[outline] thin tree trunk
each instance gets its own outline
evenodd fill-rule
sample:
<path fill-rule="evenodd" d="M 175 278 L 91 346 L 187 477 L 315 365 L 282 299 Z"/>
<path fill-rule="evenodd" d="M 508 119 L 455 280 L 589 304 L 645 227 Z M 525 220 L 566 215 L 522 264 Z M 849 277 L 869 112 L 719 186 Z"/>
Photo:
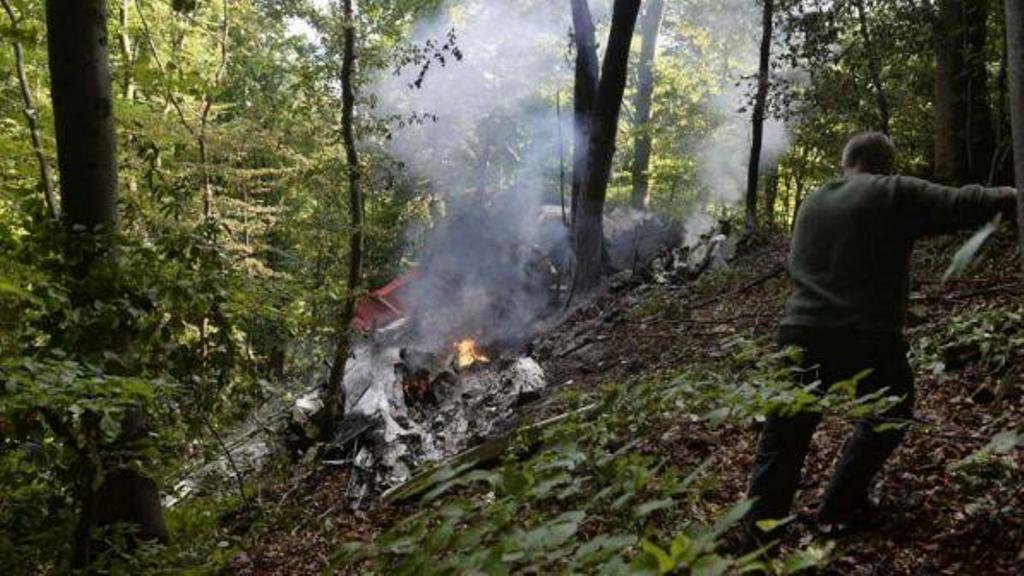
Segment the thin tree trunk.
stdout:
<path fill-rule="evenodd" d="M 763 140 L 763 131 L 767 107 L 767 100 L 770 83 L 769 82 L 771 47 L 773 30 L 774 0 L 763 0 L 762 40 L 761 44 L 758 79 L 758 85 L 753 109 L 752 128 L 752 141 L 748 172 L 746 199 L 746 233 L 748 237 L 755 233 L 757 225 L 757 193 L 760 163 Z"/>
<path fill-rule="evenodd" d="M 630 48 L 640 7 L 640 0 L 616 0 L 607 50 L 605 55 L 593 114 L 584 183 L 580 194 L 576 233 L 576 264 L 574 284 L 575 291 L 582 294 L 591 291 L 599 284 L 603 271 L 603 211 L 615 149 L 616 135 L 626 83 Z"/>
<path fill-rule="evenodd" d="M 596 100 L 599 72 L 595 29 L 587 0 L 571 0 L 571 5 L 576 55 L 574 97 L 574 122 L 575 126 L 571 196 L 571 219 L 574 228 L 576 223 L 580 196 L 584 181 L 587 162 L 587 149 L 590 140 L 591 120 Z"/>
<path fill-rule="evenodd" d="M 84 278 L 92 264 L 111 255 L 106 237 L 117 227 L 117 185 L 116 140 L 108 52 L 106 1 L 102 0 L 46 0 L 49 63 L 59 167 L 62 178 L 62 212 L 69 235 L 66 246 L 73 274 Z M 136 525 L 140 539 L 166 541 L 168 536 L 156 483 L 130 468 L 107 470 L 97 488 L 97 473 L 90 459 L 83 458 L 80 483 L 81 509 L 75 533 L 74 562 L 79 567 L 87 565 L 93 556 L 93 533 L 96 528 L 124 522 Z M 122 441 L 131 442 L 147 436 L 147 429 L 140 412 L 124 417 Z M 73 301 L 84 300 L 91 303 L 90 294 L 73 294 Z"/>
<path fill-rule="evenodd" d="M 1013 133 L 1015 179 L 1019 197 L 1018 210 L 1019 240 L 1021 244 L 1022 264 L 1024 264 L 1024 0 L 1005 0 L 1008 60 L 1008 73 Z"/>
<path fill-rule="evenodd" d="M 208 142 L 207 135 L 210 114 L 214 103 L 213 91 L 222 83 L 226 70 L 228 55 L 228 43 L 229 21 L 228 0 L 223 0 L 222 11 L 221 33 L 219 41 L 220 47 L 220 60 L 211 86 L 207 88 L 204 95 L 197 138 L 203 179 L 203 212 L 205 219 L 213 218 L 215 214 L 215 201 L 209 169 L 207 155 Z"/>
<path fill-rule="evenodd" d="M 24 113 L 29 130 L 32 147 L 37 160 L 40 176 L 40 187 L 43 192 L 46 205 L 51 217 L 55 220 L 60 220 L 60 211 L 58 206 L 53 178 L 49 163 L 44 150 L 42 138 L 38 122 L 38 113 L 26 72 L 23 52 L 21 44 L 16 40 L 12 40 L 11 44 L 15 59 L 15 65 L 18 78 Z M 0 0 L 0 4 L 8 16 L 12 30 L 16 32 L 18 27 L 18 20 L 8 0 Z"/>
<path fill-rule="evenodd" d="M 866 52 L 872 85 L 875 95 L 879 115 L 880 129 L 887 135 L 891 133 L 891 116 L 889 100 L 883 84 L 881 72 L 881 60 L 871 34 L 864 4 L 864 0 L 855 0 L 854 4 L 857 14 L 859 25 L 859 32 Z"/>
<path fill-rule="evenodd" d="M 1012 121 L 1008 115 L 1008 52 L 1007 41 L 1008 33 L 1001 34 L 999 66 L 996 77 L 996 108 L 995 119 L 993 123 L 995 146 L 987 179 L 985 181 L 986 186 L 993 186 L 998 182 L 1011 180 L 1012 176 L 1000 174 L 1000 169 L 1005 167 L 1007 158 L 1012 159 L 1012 133 L 1008 136 L 1004 127 Z"/>
<path fill-rule="evenodd" d="M 557 145 L 559 160 L 559 192 L 561 211 L 561 216 L 564 224 L 569 225 L 566 202 L 565 187 L 566 180 L 565 157 L 565 150 L 562 126 L 561 99 L 561 93 L 559 90 L 556 94 L 556 114 L 558 145 Z"/>
<path fill-rule="evenodd" d="M 365 244 L 361 165 L 356 144 L 354 127 L 356 50 L 355 46 L 356 26 L 353 0 L 343 0 L 345 27 L 343 39 L 343 62 L 341 75 L 342 93 L 342 135 L 346 155 L 349 190 L 349 203 L 351 224 L 349 266 L 347 293 L 338 328 L 340 332 L 329 377 L 327 403 L 329 412 L 335 419 L 343 414 L 345 398 L 343 384 L 345 366 L 350 353 L 350 327 L 359 291 L 361 290 Z"/>
<path fill-rule="evenodd" d="M 181 124 L 192 138 L 198 138 L 198 134 L 186 117 L 181 103 L 176 96 L 170 84 L 166 80 L 166 68 L 160 57 L 153 35 L 141 5 L 141 0 L 134 0 L 136 11 L 149 49 L 154 62 L 160 75 L 162 85 L 166 101 L 175 111 Z"/>
<path fill-rule="evenodd" d="M 994 135 L 993 116 L 989 90 L 988 65 L 988 49 L 989 9 L 987 1 L 963 2 L 962 15 L 965 38 L 965 52 L 966 100 L 967 114 L 964 129 L 966 136 L 968 160 L 968 173 L 971 181 L 975 182 L 984 181 L 988 174 L 994 152 Z"/>
<path fill-rule="evenodd" d="M 764 212 L 764 224 L 767 230 L 774 229 L 775 217 L 775 206 L 778 194 L 779 186 L 779 171 L 777 167 L 773 167 L 769 172 L 766 178 Z"/>
<path fill-rule="evenodd" d="M 120 26 L 119 35 L 119 44 L 123 59 L 124 75 L 122 82 L 122 94 L 123 98 L 130 101 L 134 100 L 136 88 L 134 71 L 135 57 L 135 53 L 129 33 L 128 28 L 128 20 L 129 2 L 132 0 L 121 0 L 121 4 L 119 8 L 119 22 Z"/>
<path fill-rule="evenodd" d="M 961 183 L 966 179 L 965 146 L 964 136 L 961 131 L 964 124 L 964 108 L 959 102 L 962 90 L 960 78 L 963 67 L 963 55 L 956 37 L 956 31 L 959 27 L 959 0 L 938 0 L 933 30 L 935 47 L 934 110 L 934 146 L 933 169 L 935 179 L 945 183 Z"/>
<path fill-rule="evenodd" d="M 664 0 L 649 0 L 641 25 L 642 40 L 637 79 L 637 90 L 634 101 L 636 131 L 632 172 L 633 183 L 632 204 L 636 209 L 648 209 L 650 201 L 650 187 L 649 168 L 652 149 L 651 117 L 655 77 L 655 61 L 658 38 L 665 5 Z"/>

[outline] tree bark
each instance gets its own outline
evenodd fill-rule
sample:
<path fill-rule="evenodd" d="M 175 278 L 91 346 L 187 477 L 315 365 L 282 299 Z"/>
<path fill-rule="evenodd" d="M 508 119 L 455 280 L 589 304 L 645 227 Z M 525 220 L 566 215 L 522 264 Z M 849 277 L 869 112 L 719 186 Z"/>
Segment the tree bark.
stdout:
<path fill-rule="evenodd" d="M 561 216 L 564 224 L 568 226 L 569 222 L 567 210 L 565 190 L 566 176 L 565 155 L 564 136 L 563 138 L 561 103 L 561 91 L 556 92 L 556 113 L 559 165 L 559 192 L 561 212 Z"/>
<path fill-rule="evenodd" d="M 117 227 L 117 172 L 111 79 L 107 47 L 107 13 L 105 0 L 47 0 L 46 5 L 51 92 L 55 121 L 64 223 L 70 234 L 66 245 L 73 274 L 83 277 L 89 273 L 91 265 L 110 254 L 107 238 Z M 75 565 L 85 567 L 92 559 L 92 534 L 96 528 L 122 522 L 137 525 L 139 538 L 149 540 L 166 540 L 168 536 L 157 488 L 153 481 L 130 469 L 108 470 L 99 486 L 94 488 L 96 473 L 91 462 L 85 461 L 82 468 L 86 470 L 80 485 L 81 509 L 75 535 Z M 123 439 L 136 439 L 146 436 L 141 414 L 125 417 Z"/>
<path fill-rule="evenodd" d="M 128 18 L 129 4 L 130 0 L 121 0 L 121 4 L 119 8 L 119 44 L 123 60 L 124 71 L 123 72 L 124 76 L 122 80 L 122 97 L 129 101 L 134 100 L 136 90 L 134 69 L 135 59 L 135 52 L 128 29 Z"/>
<path fill-rule="evenodd" d="M 362 192 L 362 170 L 356 145 L 354 125 L 356 48 L 355 12 L 352 0 L 343 0 L 343 15 L 346 23 L 343 38 L 343 59 L 341 75 L 342 95 L 342 133 L 347 165 L 351 230 L 349 239 L 350 249 L 346 299 L 339 320 L 339 335 L 335 350 L 334 359 L 328 381 L 327 407 L 334 420 L 343 414 L 345 400 L 343 384 L 345 366 L 350 355 L 351 335 L 350 326 L 359 292 L 362 286 L 363 263 L 365 247 L 364 220 L 364 202 Z"/>
<path fill-rule="evenodd" d="M 760 163 L 763 140 L 763 132 L 767 106 L 767 100 L 770 83 L 769 82 L 771 47 L 773 31 L 774 7 L 774 0 L 763 0 L 762 38 L 759 63 L 758 82 L 753 110 L 752 125 L 752 137 L 751 152 L 749 161 L 746 197 L 746 236 L 751 236 L 756 232 L 757 224 L 757 193 Z"/>
<path fill-rule="evenodd" d="M 93 231 L 99 227 L 110 229 L 116 224 L 117 174 L 111 81 L 107 52 L 106 13 L 106 0 L 47 0 L 48 46 L 59 170 L 62 176 L 62 210 L 67 226 L 78 231 Z"/>
<path fill-rule="evenodd" d="M 208 142 L 207 135 L 210 114 L 214 103 L 213 91 L 222 83 L 226 70 L 228 55 L 228 42 L 229 20 L 228 0 L 223 0 L 219 43 L 220 51 L 220 60 L 212 83 L 205 91 L 203 99 L 203 105 L 200 115 L 199 128 L 197 137 L 203 181 L 203 216 L 208 219 L 215 217 L 215 201 L 208 163 Z"/>
<path fill-rule="evenodd" d="M 46 155 L 38 122 L 38 113 L 26 72 L 23 51 L 20 42 L 15 39 L 11 43 L 15 59 L 15 65 L 18 78 L 24 113 L 29 130 L 32 147 L 37 160 L 40 176 L 40 185 L 49 214 L 53 220 L 59 221 L 60 215 L 51 169 Z M 9 18 L 12 30 L 17 31 L 18 25 L 18 19 L 8 0 L 0 0 L 0 4 Z"/>
<path fill-rule="evenodd" d="M 655 61 L 658 38 L 665 5 L 664 0 L 649 0 L 641 25 L 642 42 L 637 79 L 637 90 L 634 101 L 635 127 L 636 132 L 632 170 L 633 185 L 632 204 L 636 209 L 648 209 L 650 201 L 650 189 L 649 168 L 652 149 L 652 134 L 650 129 L 655 75 Z"/>
<path fill-rule="evenodd" d="M 574 290 L 579 293 L 587 293 L 598 286 L 603 272 L 603 211 L 615 149 L 616 135 L 626 83 L 630 48 L 640 7 L 640 0 L 615 0 L 610 36 L 602 68 L 592 119 L 584 182 L 580 192 L 579 207 L 575 237 L 576 264 L 574 284 Z"/>
<path fill-rule="evenodd" d="M 768 173 L 766 177 L 764 211 L 764 225 L 766 229 L 770 230 L 774 229 L 775 221 L 775 210 L 779 187 L 779 171 L 777 167 L 773 167 Z"/>
<path fill-rule="evenodd" d="M 944 182 L 957 183 L 985 180 L 991 165 L 993 150 L 993 122 L 987 87 L 986 53 L 988 14 L 986 2 L 955 0 L 940 0 L 933 30 L 936 48 L 935 94 L 935 154 L 934 159 L 936 178 Z"/>
<path fill-rule="evenodd" d="M 1005 0 L 1008 60 L 1008 77 L 1010 89 L 1010 102 L 1013 136 L 1015 180 L 1018 191 L 1018 214 L 1019 240 L 1022 250 L 1022 259 L 1024 259 L 1024 0 Z"/>
<path fill-rule="evenodd" d="M 571 0 L 571 5 L 576 55 L 574 89 L 574 123 L 575 127 L 573 157 L 573 167 L 571 193 L 571 219 L 574 228 L 577 217 L 580 194 L 584 182 L 587 160 L 587 149 L 590 139 L 591 119 L 595 105 L 599 75 L 595 28 L 587 0 Z"/>
<path fill-rule="evenodd" d="M 881 61 L 877 48 L 874 43 L 867 18 L 864 0 L 855 0 L 854 4 L 857 14 L 859 30 L 866 54 L 872 86 L 874 91 L 879 116 L 880 128 L 887 135 L 891 134 L 891 114 L 889 100 L 882 80 L 881 69 Z"/>

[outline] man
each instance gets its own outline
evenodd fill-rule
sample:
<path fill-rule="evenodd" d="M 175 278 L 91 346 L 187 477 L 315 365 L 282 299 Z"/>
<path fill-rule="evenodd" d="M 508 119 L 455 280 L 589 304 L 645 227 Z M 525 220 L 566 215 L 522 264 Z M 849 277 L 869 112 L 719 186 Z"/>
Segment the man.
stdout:
<path fill-rule="evenodd" d="M 805 200 L 797 217 L 789 260 L 789 273 L 794 285 L 779 332 L 779 345 L 803 349 L 803 357 L 795 372 L 801 384 L 820 382 L 819 392 L 870 369 L 870 374 L 858 382 L 858 396 L 882 391 L 901 400 L 879 417 L 859 422 L 844 448 L 818 512 L 818 526 L 827 531 L 844 530 L 863 523 L 873 508 L 868 498 L 871 482 L 903 437 L 903 427 L 877 429 L 880 422 L 908 421 L 912 416 L 914 389 L 903 332 L 910 283 L 909 266 L 913 243 L 920 237 L 979 227 L 1000 213 L 1012 220 L 1016 209 L 1016 192 L 1013 188 L 943 187 L 915 178 L 891 175 L 896 151 L 888 136 L 871 132 L 852 137 L 843 154 L 843 176 L 824 185 Z M 821 414 L 806 412 L 791 416 L 770 415 L 763 430 L 748 495 L 755 501 L 746 521 L 748 548 L 773 537 L 755 527 L 758 520 L 785 518 L 789 512 L 812 436 Z"/>

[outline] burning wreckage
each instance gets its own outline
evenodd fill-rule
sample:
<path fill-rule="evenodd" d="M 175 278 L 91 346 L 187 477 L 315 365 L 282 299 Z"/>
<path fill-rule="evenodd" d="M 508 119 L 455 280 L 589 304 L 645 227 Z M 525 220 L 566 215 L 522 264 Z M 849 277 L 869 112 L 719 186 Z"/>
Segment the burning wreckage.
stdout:
<path fill-rule="evenodd" d="M 409 482 L 423 465 L 446 461 L 514 430 L 521 408 L 541 399 L 548 384 L 542 367 L 531 355 L 531 339 L 553 329 L 566 315 L 570 267 L 565 229 L 558 208 L 542 210 L 539 240 L 510 250 L 484 236 L 458 239 L 458 245 L 435 244 L 435 253 L 418 267 L 359 300 L 351 326 L 357 333 L 344 377 L 345 417 L 329 446 L 352 468 L 348 497 L 355 508 Z M 607 219 L 609 263 L 618 270 L 649 269 L 662 281 L 694 275 L 731 257 L 730 241 L 718 231 L 704 235 L 694 248 L 681 246 L 681 235 L 649 213 L 617 210 Z M 323 405 L 318 392 L 301 398 L 292 408 L 291 425 L 310 441 L 322 436 L 316 418 Z M 451 251 L 462 255 L 468 245 L 481 260 L 450 259 Z"/>

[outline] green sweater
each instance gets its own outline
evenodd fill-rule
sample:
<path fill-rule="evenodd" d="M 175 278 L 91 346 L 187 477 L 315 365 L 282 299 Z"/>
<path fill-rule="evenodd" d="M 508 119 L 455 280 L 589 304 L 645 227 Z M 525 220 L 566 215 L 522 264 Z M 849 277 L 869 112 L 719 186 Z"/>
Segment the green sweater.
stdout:
<path fill-rule="evenodd" d="M 782 325 L 851 328 L 868 331 L 901 332 L 904 326 L 910 286 L 910 259 L 914 241 L 920 237 L 979 227 L 999 213 L 1013 219 L 1016 205 L 1015 190 L 1007 188 L 992 189 L 975 186 L 949 188 L 911 177 L 856 174 L 831 181 L 807 197 L 798 212 L 789 260 L 789 273 L 795 288 L 787 304 Z"/>

